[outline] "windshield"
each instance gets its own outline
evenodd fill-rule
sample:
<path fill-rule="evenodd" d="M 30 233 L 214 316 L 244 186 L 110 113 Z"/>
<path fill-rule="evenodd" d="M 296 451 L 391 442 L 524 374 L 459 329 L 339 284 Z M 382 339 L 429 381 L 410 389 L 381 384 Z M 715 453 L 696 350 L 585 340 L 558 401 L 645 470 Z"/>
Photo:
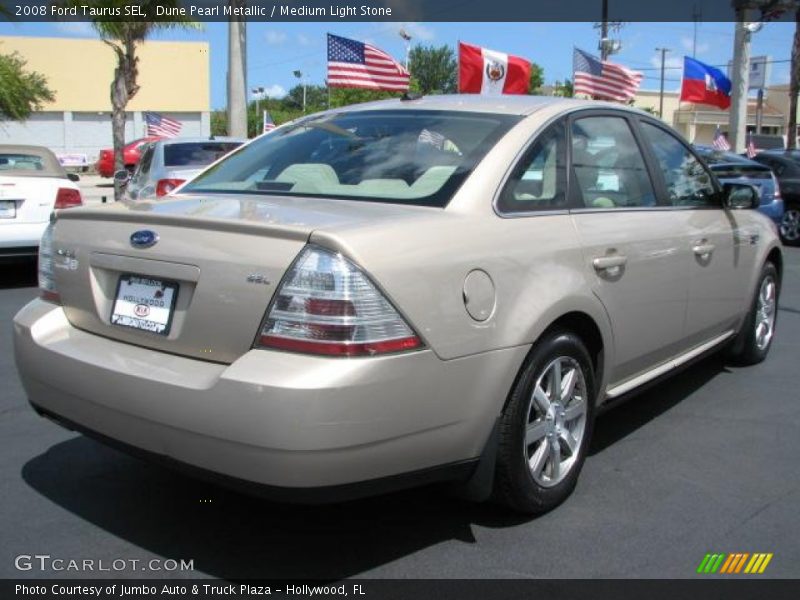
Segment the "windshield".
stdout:
<path fill-rule="evenodd" d="M 236 152 L 182 188 L 181 193 L 236 193 L 307 196 L 404 203 L 443 207 L 478 162 L 502 135 L 520 120 L 517 116 L 461 112 L 401 110 L 352 112 L 315 117 L 275 130 Z"/>
<path fill-rule="evenodd" d="M 173 143 L 164 145 L 164 162 L 166 167 L 193 166 L 201 166 L 210 164 L 241 145 L 241 142 L 186 142 L 182 143 Z"/>

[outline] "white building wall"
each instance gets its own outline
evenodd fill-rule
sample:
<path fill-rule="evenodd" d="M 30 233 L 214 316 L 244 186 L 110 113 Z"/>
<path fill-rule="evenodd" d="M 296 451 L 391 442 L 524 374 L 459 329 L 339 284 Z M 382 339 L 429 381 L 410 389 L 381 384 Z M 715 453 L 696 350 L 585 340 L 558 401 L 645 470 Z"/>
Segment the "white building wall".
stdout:
<path fill-rule="evenodd" d="M 45 146 L 57 154 L 66 153 L 86 154 L 90 162 L 95 161 L 101 149 L 112 147 L 111 112 L 42 112 L 33 114 L 26 122 L 0 121 L 0 144 L 27 144 Z M 178 120 L 183 124 L 181 136 L 210 136 L 210 116 L 208 112 L 161 112 L 163 116 Z M 125 136 L 126 142 L 145 136 L 144 116 L 141 112 L 127 114 Z"/>

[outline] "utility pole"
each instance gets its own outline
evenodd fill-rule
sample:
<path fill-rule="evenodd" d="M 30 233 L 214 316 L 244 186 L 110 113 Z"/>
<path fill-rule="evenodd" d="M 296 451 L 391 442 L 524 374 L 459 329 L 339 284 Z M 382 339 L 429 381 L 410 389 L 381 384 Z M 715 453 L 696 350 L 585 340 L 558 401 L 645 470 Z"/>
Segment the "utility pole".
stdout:
<path fill-rule="evenodd" d="M 730 110 L 730 140 L 733 152 L 740 153 L 744 151 L 746 144 L 746 128 L 749 79 L 751 34 L 748 21 L 749 12 L 746 0 L 736 0 L 734 5 L 736 9 L 736 15 L 733 62 L 732 67 L 732 100 Z"/>
<path fill-rule="evenodd" d="M 667 48 L 656 48 L 656 51 L 661 53 L 661 63 L 660 84 L 659 107 L 659 116 L 663 121 L 664 86 L 665 80 L 665 54 L 671 50 Z"/>
<path fill-rule="evenodd" d="M 697 38 L 698 24 L 702 14 L 701 10 L 696 6 L 698 5 L 694 3 L 692 16 L 694 24 L 693 25 L 693 35 L 692 54 L 692 58 L 696 57 Z"/>
<path fill-rule="evenodd" d="M 293 74 L 301 83 L 303 87 L 303 93 L 302 106 L 303 114 L 307 113 L 306 112 L 306 90 L 307 84 L 303 72 L 299 70 L 294 70 Z"/>
<path fill-rule="evenodd" d="M 246 73 L 246 23 L 242 20 L 232 18 L 229 22 L 229 37 L 227 107 L 228 135 L 241 138 L 247 138 L 247 105 L 246 100 L 247 96 Z M 242 0 L 230 0 L 231 7 L 235 8 L 242 4 Z"/>
<path fill-rule="evenodd" d="M 601 60 L 604 61 L 608 60 L 609 50 L 607 42 L 608 36 L 608 0 L 602 0 L 602 9 L 601 32 L 601 41 L 600 45 L 601 55 Z"/>

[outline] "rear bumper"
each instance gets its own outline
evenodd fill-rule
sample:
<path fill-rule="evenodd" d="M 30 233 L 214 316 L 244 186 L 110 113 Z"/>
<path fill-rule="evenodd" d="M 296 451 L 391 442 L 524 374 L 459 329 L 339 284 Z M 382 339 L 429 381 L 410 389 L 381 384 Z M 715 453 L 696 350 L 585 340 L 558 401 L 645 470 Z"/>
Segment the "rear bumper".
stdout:
<path fill-rule="evenodd" d="M 22 223 L 12 222 L 4 223 L 0 222 L 0 254 L 4 254 L 3 250 L 20 249 L 25 249 L 27 254 L 35 255 L 37 251 L 42 236 L 49 222 L 49 221 L 39 223 Z M 30 249 L 34 249 L 31 253 Z"/>
<path fill-rule="evenodd" d="M 60 307 L 35 299 L 14 318 L 15 355 L 23 383 L 33 406 L 100 437 L 158 458 L 228 479 L 285 491 L 284 497 L 305 496 L 339 499 L 342 491 L 377 480 L 404 481 L 403 474 L 421 475 L 422 482 L 465 474 L 464 467 L 481 454 L 527 348 L 507 349 L 444 362 L 430 350 L 369 359 L 331 359 L 252 349 L 229 366 L 165 354 L 92 335 L 71 327 Z"/>

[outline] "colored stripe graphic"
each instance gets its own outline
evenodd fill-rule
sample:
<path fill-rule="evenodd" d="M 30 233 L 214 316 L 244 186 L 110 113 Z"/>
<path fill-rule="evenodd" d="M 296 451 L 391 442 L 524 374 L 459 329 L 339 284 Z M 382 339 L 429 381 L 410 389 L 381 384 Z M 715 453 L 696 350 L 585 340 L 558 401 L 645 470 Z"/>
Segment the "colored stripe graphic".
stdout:
<path fill-rule="evenodd" d="M 732 553 L 728 554 L 724 553 L 707 553 L 702 560 L 697 569 L 697 574 L 738 574 L 743 572 L 745 574 L 763 574 L 774 555 L 773 553 Z"/>

